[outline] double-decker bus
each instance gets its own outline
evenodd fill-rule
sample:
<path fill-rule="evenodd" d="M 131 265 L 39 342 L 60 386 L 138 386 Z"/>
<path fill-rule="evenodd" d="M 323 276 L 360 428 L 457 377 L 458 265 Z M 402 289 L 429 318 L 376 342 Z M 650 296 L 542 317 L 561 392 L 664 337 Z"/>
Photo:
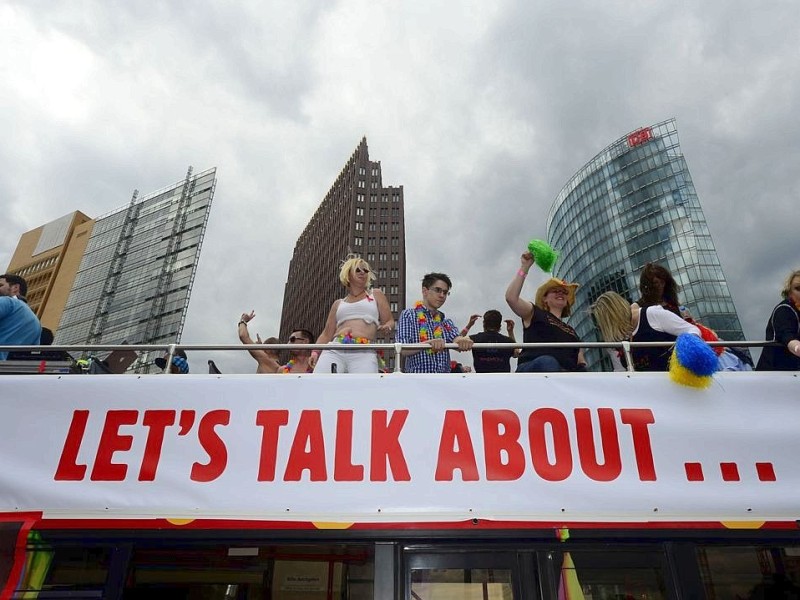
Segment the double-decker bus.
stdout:
<path fill-rule="evenodd" d="M 570 599 L 613 600 L 800 598 L 800 382 L 796 373 L 718 373 L 708 390 L 674 385 L 665 373 L 278 375 L 4 375 L 0 380 L 0 584 L 3 598 L 366 600 Z"/>

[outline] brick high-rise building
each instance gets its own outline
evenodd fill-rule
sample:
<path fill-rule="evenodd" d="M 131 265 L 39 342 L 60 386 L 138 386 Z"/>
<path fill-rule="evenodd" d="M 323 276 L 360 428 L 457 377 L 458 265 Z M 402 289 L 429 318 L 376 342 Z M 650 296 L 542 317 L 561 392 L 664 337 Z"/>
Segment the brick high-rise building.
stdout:
<path fill-rule="evenodd" d="M 349 254 L 359 255 L 369 262 L 377 277 L 374 285 L 385 292 L 395 320 L 405 305 L 405 240 L 403 187 L 383 187 L 380 162 L 370 161 L 366 137 L 359 144 L 296 242 L 285 288 L 280 330 L 281 339 L 285 341 L 294 328 L 307 328 L 317 335 L 322 331 L 331 303 L 347 294 L 338 279 L 340 266 Z"/>

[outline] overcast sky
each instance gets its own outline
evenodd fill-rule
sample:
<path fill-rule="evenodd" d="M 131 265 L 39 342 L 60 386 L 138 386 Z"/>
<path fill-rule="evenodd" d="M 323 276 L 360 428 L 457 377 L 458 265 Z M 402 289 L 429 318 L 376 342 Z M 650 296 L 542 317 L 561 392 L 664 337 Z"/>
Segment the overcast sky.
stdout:
<path fill-rule="evenodd" d="M 420 276 L 431 269 L 449 272 L 455 288 L 444 309 L 461 326 L 471 313 L 496 308 L 510 315 L 502 297 L 529 239 L 545 237 L 545 217 L 558 191 L 579 168 L 613 140 L 641 126 L 676 116 L 681 143 L 747 338 L 760 339 L 784 277 L 800 265 L 799 193 L 800 149 L 800 3 L 794 1 L 606 1 L 378 2 L 366 0 L 331 2 L 169 2 L 0 0 L 0 204 L 5 221 L 0 242 L 0 269 L 6 266 L 21 233 L 75 210 L 97 217 L 128 203 L 134 188 L 145 194 L 182 179 L 187 168 L 218 168 L 218 184 L 184 330 L 183 343 L 237 343 L 236 324 L 245 309 L 258 313 L 250 329 L 266 337 L 278 332 L 283 290 L 295 241 L 363 135 L 368 139 L 371 160 L 381 160 L 384 185 L 405 186 L 408 304 L 416 301 Z M 250 371 L 256 363 L 244 355 L 215 357 L 224 371 Z M 544 276 L 536 275 L 523 291 L 531 296 Z M 190 362 L 202 372 L 206 356 Z"/>

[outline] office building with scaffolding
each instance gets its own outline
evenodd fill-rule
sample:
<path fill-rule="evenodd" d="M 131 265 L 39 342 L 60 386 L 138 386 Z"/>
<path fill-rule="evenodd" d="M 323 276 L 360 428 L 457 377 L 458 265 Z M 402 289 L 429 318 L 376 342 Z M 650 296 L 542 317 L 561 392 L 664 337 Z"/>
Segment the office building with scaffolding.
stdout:
<path fill-rule="evenodd" d="M 550 210 L 547 221 L 547 240 L 562 253 L 555 269 L 555 276 L 581 284 L 569 321 L 583 341 L 600 341 L 588 308 L 605 291 L 615 291 L 633 301 L 639 298 L 639 275 L 649 261 L 668 268 L 680 287 L 680 299 L 695 319 L 716 331 L 723 340 L 743 340 L 743 331 L 685 159 L 680 147 L 675 120 L 671 119 L 627 134 L 605 148 L 576 173 L 559 193 Z M 593 350 L 588 356 L 597 362 L 600 354 Z"/>
<path fill-rule="evenodd" d="M 137 190 L 127 206 L 95 220 L 89 239 L 56 333 L 56 344 L 150 344 L 179 342 L 216 184 L 216 168 L 194 174 L 190 166 L 185 179 L 140 199 Z M 142 363 L 151 362 L 147 357 L 142 357 Z"/>

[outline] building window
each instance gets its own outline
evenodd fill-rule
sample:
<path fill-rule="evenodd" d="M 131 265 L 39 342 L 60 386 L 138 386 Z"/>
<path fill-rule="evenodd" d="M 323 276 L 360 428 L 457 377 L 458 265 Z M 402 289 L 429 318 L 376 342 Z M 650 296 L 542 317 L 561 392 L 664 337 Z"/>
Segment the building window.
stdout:
<path fill-rule="evenodd" d="M 358 171 L 359 175 L 365 175 L 366 173 L 366 169 L 363 167 L 359 167 Z"/>
<path fill-rule="evenodd" d="M 384 261 L 388 260 L 387 259 L 387 254 L 385 253 L 380 253 L 379 256 L 379 260 Z"/>
<path fill-rule="evenodd" d="M 374 246 L 375 244 L 375 237 L 369 237 L 368 240 L 368 245 L 370 246 Z"/>
<path fill-rule="evenodd" d="M 395 203 L 399 203 L 399 196 L 397 195 L 393 195 L 392 198 L 392 202 Z"/>
<path fill-rule="evenodd" d="M 399 261 L 399 253 L 395 252 L 394 251 L 391 255 L 391 260 L 394 261 Z"/>
<path fill-rule="evenodd" d="M 363 180 L 359 180 L 358 183 L 358 187 L 361 188 L 365 188 L 365 181 Z"/>
<path fill-rule="evenodd" d="M 387 246 L 387 238 L 382 236 L 380 238 L 380 246 Z"/>
<path fill-rule="evenodd" d="M 397 279 L 399 275 L 399 273 L 398 269 L 392 269 L 390 275 L 391 278 L 393 279 Z"/>
<path fill-rule="evenodd" d="M 362 246 L 363 238 L 361 237 L 355 237 L 354 243 L 355 241 L 355 246 Z"/>
<path fill-rule="evenodd" d="M 373 167 L 371 171 L 371 173 L 373 177 L 377 177 L 379 175 L 377 167 Z"/>
<path fill-rule="evenodd" d="M 399 246 L 399 238 L 397 237 L 393 237 L 392 240 L 392 246 Z"/>
<path fill-rule="evenodd" d="M 372 222 L 370 223 L 369 224 L 369 231 L 373 232 L 376 231 L 377 228 L 376 223 Z"/>
<path fill-rule="evenodd" d="M 396 313 L 398 310 L 398 303 L 396 302 L 390 302 L 390 308 L 391 312 Z"/>
<path fill-rule="evenodd" d="M 357 221 L 355 224 L 355 228 L 358 232 L 359 231 L 363 230 L 363 222 L 361 222 Z"/>
<path fill-rule="evenodd" d="M 367 261 L 370 262 L 370 263 L 375 261 L 375 254 L 373 253 L 368 253 L 367 256 Z"/>
<path fill-rule="evenodd" d="M 392 225 L 392 231 L 394 231 L 396 232 L 400 230 L 400 224 L 397 222 L 393 222 Z"/>
<path fill-rule="evenodd" d="M 362 207 L 358 207 L 357 209 L 356 207 L 356 215 L 359 216 L 363 216 L 364 214 L 364 210 Z"/>
<path fill-rule="evenodd" d="M 378 185 L 378 182 L 376 181 L 372 181 L 371 184 L 371 188 L 373 189 L 377 189 Z"/>
<path fill-rule="evenodd" d="M 388 224 L 384 222 L 380 223 L 380 231 L 386 232 L 387 230 L 388 232 Z"/>
<path fill-rule="evenodd" d="M 397 216 L 398 218 L 400 214 L 400 210 L 399 207 L 393 207 L 392 210 L 392 216 Z"/>
<path fill-rule="evenodd" d="M 364 195 L 362 194 L 357 194 L 357 201 L 360 202 L 364 202 Z"/>
<path fill-rule="evenodd" d="M 374 195 L 374 194 L 370 196 L 370 199 L 371 203 L 377 203 L 377 195 Z"/>

